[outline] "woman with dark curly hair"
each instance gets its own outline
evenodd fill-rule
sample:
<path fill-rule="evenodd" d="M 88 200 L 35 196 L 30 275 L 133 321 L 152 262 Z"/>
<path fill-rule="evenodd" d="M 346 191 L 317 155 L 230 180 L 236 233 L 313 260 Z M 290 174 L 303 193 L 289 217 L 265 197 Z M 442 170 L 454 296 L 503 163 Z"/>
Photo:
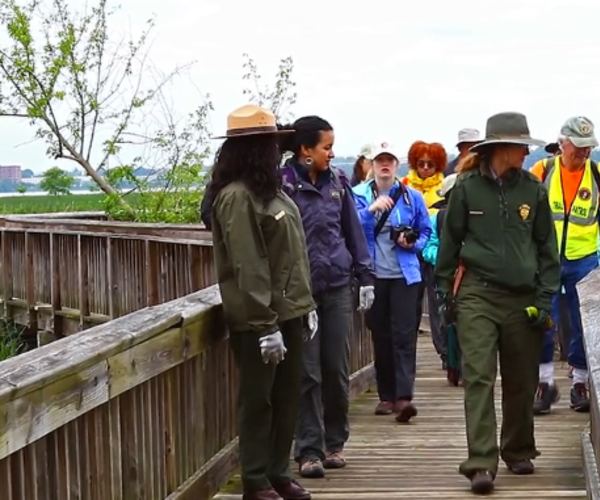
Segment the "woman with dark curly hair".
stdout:
<path fill-rule="evenodd" d="M 311 495 L 294 480 L 289 467 L 289 458 L 299 407 L 304 337 L 312 338 L 316 331 L 315 303 L 312 297 L 306 240 L 299 211 L 291 199 L 282 192 L 278 169 L 281 157 L 278 141 L 280 134 L 273 113 L 254 105 L 246 105 L 232 112 L 228 118 L 228 131 L 216 159 L 207 196 L 212 202 L 211 217 L 215 263 L 225 319 L 230 331 L 230 343 L 240 374 L 238 410 L 240 459 L 245 500 L 310 500 Z"/>
<path fill-rule="evenodd" d="M 444 203 L 442 187 L 444 176 L 443 172 L 447 164 L 447 154 L 443 146 L 438 143 L 428 143 L 421 141 L 417 141 L 409 148 L 408 159 L 410 169 L 407 176 L 403 179 L 404 184 L 420 192 L 424 198 L 430 214 L 434 216 Z M 421 271 L 423 279 L 420 291 L 417 312 L 417 326 L 421 323 L 423 297 L 427 291 L 428 311 L 432 340 L 437 353 L 440 357 L 443 369 L 447 369 L 446 360 L 446 343 L 442 331 L 441 319 L 436 306 L 436 294 L 434 274 L 434 267 L 421 259 Z"/>

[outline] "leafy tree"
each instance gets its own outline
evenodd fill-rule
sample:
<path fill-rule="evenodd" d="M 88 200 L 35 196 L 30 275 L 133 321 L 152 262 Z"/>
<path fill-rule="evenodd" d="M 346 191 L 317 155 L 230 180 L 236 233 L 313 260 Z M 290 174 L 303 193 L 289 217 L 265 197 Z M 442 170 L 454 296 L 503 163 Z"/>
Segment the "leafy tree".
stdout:
<path fill-rule="evenodd" d="M 81 3 L 68 0 L 1 0 L 0 5 L 0 22 L 7 35 L 0 44 L 0 116 L 28 118 L 33 126 L 37 127 L 36 137 L 46 142 L 50 158 L 71 160 L 83 169 L 107 196 L 106 204 L 121 218 L 137 219 L 136 208 L 131 206 L 118 186 L 118 178 L 143 165 L 150 168 L 158 175 L 164 171 L 200 164 L 205 155 L 207 133 L 204 119 L 211 107 L 208 101 L 191 114 L 186 123 L 169 115 L 166 126 L 161 122 L 152 129 L 148 123 L 158 112 L 167 113 L 163 89 L 182 68 L 178 68 L 166 75 L 160 75 L 150 67 L 147 58 L 148 38 L 154 26 L 153 20 L 149 20 L 145 29 L 137 39 L 116 41 L 109 39 L 109 27 L 114 11 L 108 8 L 108 0 L 93 0 Z M 143 152 L 131 160 L 121 160 L 125 144 L 128 154 L 137 147 Z"/>
<path fill-rule="evenodd" d="M 27 187 L 24 185 L 22 184 L 18 186 L 16 190 L 19 194 L 25 194 L 27 191 Z"/>
<path fill-rule="evenodd" d="M 50 195 L 68 195 L 74 183 L 75 179 L 68 173 L 57 167 L 53 167 L 44 172 L 43 177 L 40 183 L 40 188 L 45 191 Z"/>
<path fill-rule="evenodd" d="M 271 110 L 279 120 L 290 119 L 294 116 L 289 110 L 297 101 L 296 83 L 292 78 L 294 67 L 293 59 L 291 56 L 281 59 L 275 77 L 275 82 L 271 85 L 265 84 L 254 60 L 246 53 L 243 56 L 243 68 L 245 72 L 242 79 L 247 82 L 247 87 L 243 89 L 243 95 L 248 96 L 250 101 L 267 108 Z"/>

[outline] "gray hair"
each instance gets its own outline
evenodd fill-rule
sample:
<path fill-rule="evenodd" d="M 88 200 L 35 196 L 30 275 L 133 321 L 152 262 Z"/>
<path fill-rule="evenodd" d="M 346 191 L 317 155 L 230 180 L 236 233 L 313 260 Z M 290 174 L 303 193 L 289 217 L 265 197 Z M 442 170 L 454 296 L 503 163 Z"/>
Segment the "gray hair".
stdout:
<path fill-rule="evenodd" d="M 571 142 L 571 141 L 570 137 L 563 134 L 560 134 L 558 137 L 557 142 L 562 152 L 563 150 L 563 144 L 566 142 Z"/>

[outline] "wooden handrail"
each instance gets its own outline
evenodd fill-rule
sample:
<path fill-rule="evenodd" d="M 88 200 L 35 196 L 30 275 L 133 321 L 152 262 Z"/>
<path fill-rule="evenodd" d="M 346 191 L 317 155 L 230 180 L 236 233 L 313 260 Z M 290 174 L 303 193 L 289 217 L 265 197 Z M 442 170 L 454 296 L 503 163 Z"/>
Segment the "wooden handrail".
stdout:
<path fill-rule="evenodd" d="M 582 453 L 584 461 L 584 472 L 586 479 L 586 485 L 589 498 L 600 499 L 600 370 L 600 268 L 588 275 L 577 287 L 580 299 L 582 321 L 584 334 L 584 343 L 587 361 L 589 377 L 590 419 L 590 426 L 582 435 Z"/>
<path fill-rule="evenodd" d="M 70 498 L 74 495 L 91 500 L 127 500 L 131 498 L 182 500 L 188 499 L 209 500 L 237 467 L 236 413 L 237 373 L 229 350 L 217 286 L 213 286 L 171 302 L 143 309 L 0 363 L 0 482 L 3 491 L 2 500 L 21 500 L 25 498 Z M 351 337 L 352 394 L 362 391 L 373 384 L 373 368 L 370 355 L 370 338 L 363 329 L 354 330 Z"/>

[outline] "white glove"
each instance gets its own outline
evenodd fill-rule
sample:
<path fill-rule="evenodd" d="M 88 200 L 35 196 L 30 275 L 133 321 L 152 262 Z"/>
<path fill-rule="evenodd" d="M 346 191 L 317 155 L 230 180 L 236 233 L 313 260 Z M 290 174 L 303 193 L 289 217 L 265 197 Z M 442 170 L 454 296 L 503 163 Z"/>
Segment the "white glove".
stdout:
<path fill-rule="evenodd" d="M 318 330 L 318 315 L 316 310 L 312 310 L 314 311 L 309 312 L 307 316 L 307 321 L 308 331 L 305 337 L 305 341 L 312 340 L 316 334 Z"/>
<path fill-rule="evenodd" d="M 273 333 L 259 338 L 259 344 L 261 351 L 262 358 L 265 364 L 272 363 L 277 364 L 283 360 L 287 351 L 287 350 L 284 344 L 282 335 L 280 331 L 277 331 Z"/>
<path fill-rule="evenodd" d="M 374 291 L 374 286 L 361 286 L 359 289 L 359 305 L 357 311 L 362 312 L 369 310 L 373 304 L 375 296 Z"/>

